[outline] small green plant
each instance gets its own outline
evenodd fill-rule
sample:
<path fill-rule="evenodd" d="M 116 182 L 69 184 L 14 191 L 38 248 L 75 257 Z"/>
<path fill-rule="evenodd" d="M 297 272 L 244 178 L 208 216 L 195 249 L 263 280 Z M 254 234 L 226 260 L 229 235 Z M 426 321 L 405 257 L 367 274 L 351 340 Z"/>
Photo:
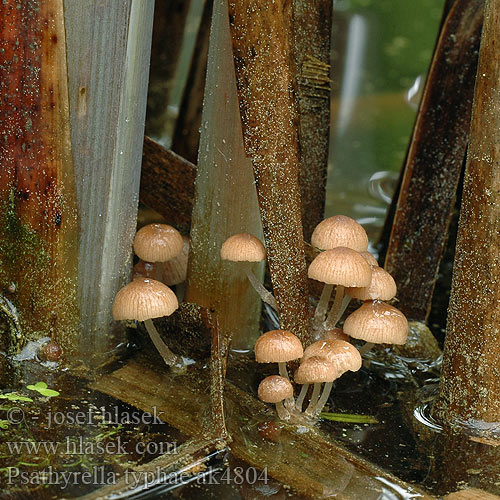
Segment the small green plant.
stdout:
<path fill-rule="evenodd" d="M 17 401 L 32 402 L 33 402 L 33 399 L 29 398 L 30 397 L 23 396 L 16 392 L 8 392 L 10 393 L 0 394 L 0 399 L 4 399 L 15 402 Z"/>
<path fill-rule="evenodd" d="M 347 423 L 370 424 L 375 424 L 379 421 L 374 417 L 367 415 L 350 414 L 334 413 L 323 412 L 320 414 L 320 418 L 322 418 L 331 421 Z"/>
<path fill-rule="evenodd" d="M 37 382 L 33 385 L 27 385 L 27 389 L 37 392 L 43 396 L 48 397 L 53 397 L 61 395 L 58 391 L 51 389 L 50 390 L 45 382 Z"/>

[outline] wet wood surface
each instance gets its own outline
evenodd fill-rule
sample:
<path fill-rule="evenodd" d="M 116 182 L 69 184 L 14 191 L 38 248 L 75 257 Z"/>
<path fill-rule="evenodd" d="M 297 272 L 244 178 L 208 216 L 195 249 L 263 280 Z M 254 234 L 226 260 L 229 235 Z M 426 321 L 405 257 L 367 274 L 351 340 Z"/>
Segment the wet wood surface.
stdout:
<path fill-rule="evenodd" d="M 442 29 L 436 48 L 425 87 L 406 162 L 385 259 L 385 267 L 393 276 L 398 286 L 399 307 L 409 319 L 425 321 L 429 313 L 439 265 L 445 245 L 457 187 L 467 146 L 483 11 L 483 0 L 457 0 L 450 11 Z"/>
<path fill-rule="evenodd" d="M 310 321 L 306 267 L 304 253 L 301 213 L 300 192 L 298 180 L 299 171 L 298 114 L 296 95 L 296 70 L 293 55 L 292 2 L 281 0 L 275 2 L 242 0 L 229 2 L 229 13 L 241 119 L 246 154 L 252 161 L 274 295 L 277 301 L 281 326 L 292 331 L 305 342 L 310 336 Z"/>
<path fill-rule="evenodd" d="M 155 141 L 146 136 L 144 140 L 139 198 L 141 202 L 155 210 L 164 217 L 168 224 L 172 225 L 184 234 L 188 234 L 191 226 L 191 217 L 194 195 L 194 185 L 196 174 L 196 168 L 193 164 L 171 151 L 166 149 Z"/>
<path fill-rule="evenodd" d="M 485 14 L 474 99 L 473 113 L 459 224 L 452 288 L 444 353 L 440 400 L 441 415 L 448 421 L 473 421 L 500 422 L 500 368 L 498 362 L 500 355 L 500 221 L 500 117 L 500 60 L 498 56 L 498 45 L 500 41 L 500 2 L 488 0 L 485 6 Z"/>
<path fill-rule="evenodd" d="M 20 2 L 5 0 L 0 6 L 0 121 L 2 132 L 0 144 L 0 283 L 1 291 L 13 305 L 13 316 L 17 315 L 22 328 L 22 335 L 12 338 L 5 348 L 13 354 L 27 341 L 50 335 L 70 354 L 78 338 L 78 311 L 76 297 L 78 230 L 75 184 L 70 134 L 63 0 Z"/>
<path fill-rule="evenodd" d="M 197 163 L 204 92 L 207 68 L 209 37 L 213 6 L 213 0 L 205 0 L 205 2 L 188 75 L 176 123 L 172 141 L 172 150 L 193 163 Z"/>
<path fill-rule="evenodd" d="M 270 476 L 308 498 L 320 498 L 334 495 L 340 500 L 377 500 L 383 491 L 391 488 L 390 484 L 407 489 L 413 493 L 415 499 L 429 500 L 433 498 L 331 442 L 320 431 L 313 427 L 307 432 L 298 432 L 296 427 L 284 425 L 277 443 L 263 439 L 257 432 L 257 426 L 264 421 L 274 419 L 274 410 L 226 380 L 224 398 L 227 406 L 226 421 L 230 439 L 229 449 L 234 456 L 261 470 L 266 467 Z M 150 411 L 156 406 L 157 412 L 161 411 L 166 421 L 188 435 L 200 436 L 200 417 L 210 405 L 204 374 L 176 377 L 169 372 L 161 372 L 141 360 L 129 362 L 126 366 L 109 375 L 102 377 L 92 387 L 146 411 Z"/>

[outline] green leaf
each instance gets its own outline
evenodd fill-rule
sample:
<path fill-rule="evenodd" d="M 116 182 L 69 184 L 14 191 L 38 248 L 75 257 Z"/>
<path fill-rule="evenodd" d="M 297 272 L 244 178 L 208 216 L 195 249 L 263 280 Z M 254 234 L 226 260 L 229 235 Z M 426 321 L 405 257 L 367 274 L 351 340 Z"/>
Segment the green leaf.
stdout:
<path fill-rule="evenodd" d="M 60 394 L 59 392 L 55 390 L 49 389 L 46 383 L 44 382 L 37 382 L 33 385 L 27 385 L 27 389 L 40 393 L 42 396 L 49 397 L 59 396 Z"/>
<path fill-rule="evenodd" d="M 10 422 L 7 420 L 0 420 L 0 429 L 7 429 L 9 426 Z"/>
<path fill-rule="evenodd" d="M 367 415 L 350 414 L 332 413 L 324 412 L 320 414 L 320 418 L 336 422 L 352 423 L 367 424 L 374 424 L 378 423 L 377 419 L 371 416 Z"/>
<path fill-rule="evenodd" d="M 34 402 L 31 398 L 24 396 L 21 395 L 16 392 L 9 392 L 11 393 L 0 394 L 0 399 L 6 399 L 10 401 L 17 401 Z"/>

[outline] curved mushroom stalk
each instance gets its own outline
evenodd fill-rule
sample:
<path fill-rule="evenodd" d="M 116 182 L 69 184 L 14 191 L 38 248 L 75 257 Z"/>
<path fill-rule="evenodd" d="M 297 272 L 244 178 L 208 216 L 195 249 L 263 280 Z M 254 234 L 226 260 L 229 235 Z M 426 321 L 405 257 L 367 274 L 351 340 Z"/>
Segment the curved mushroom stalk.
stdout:
<path fill-rule="evenodd" d="M 309 384 L 303 384 L 300 392 L 295 405 L 296 409 L 300 412 L 302 412 L 302 408 L 305 397 L 307 393 L 308 387 L 309 389 Z"/>
<path fill-rule="evenodd" d="M 154 345 L 168 366 L 179 368 L 183 368 L 184 364 L 181 358 L 173 353 L 168 346 L 164 343 L 159 334 L 151 319 L 144 320 L 144 323 L 147 331 Z"/>
<path fill-rule="evenodd" d="M 366 342 L 361 348 L 360 346 L 359 353 L 362 357 L 363 356 L 369 352 L 371 351 L 375 344 L 371 342 Z"/>
<path fill-rule="evenodd" d="M 256 291 L 264 302 L 270 305 L 273 309 L 278 310 L 277 303 L 272 293 L 267 290 L 261 282 L 257 278 L 251 270 L 245 265 L 245 272 L 248 279 Z"/>
<path fill-rule="evenodd" d="M 317 406 L 318 399 L 320 395 L 321 387 L 322 383 L 315 383 L 314 386 L 309 405 L 308 406 L 304 413 L 307 417 L 312 417 Z"/>
<path fill-rule="evenodd" d="M 328 306 L 331 294 L 333 290 L 333 285 L 329 284 L 325 284 L 314 314 L 312 325 L 313 332 L 317 331 L 321 326 L 323 322 L 328 309 Z"/>
<path fill-rule="evenodd" d="M 278 402 L 275 404 L 278 417 L 282 420 L 287 421 L 291 419 L 291 414 L 287 408 L 283 405 L 283 402 Z"/>
<path fill-rule="evenodd" d="M 323 409 L 326 403 L 327 402 L 333 386 L 333 382 L 329 382 L 324 385 L 323 391 L 320 397 L 317 401 L 316 405 L 312 408 L 311 413 L 314 418 L 317 418 Z"/>

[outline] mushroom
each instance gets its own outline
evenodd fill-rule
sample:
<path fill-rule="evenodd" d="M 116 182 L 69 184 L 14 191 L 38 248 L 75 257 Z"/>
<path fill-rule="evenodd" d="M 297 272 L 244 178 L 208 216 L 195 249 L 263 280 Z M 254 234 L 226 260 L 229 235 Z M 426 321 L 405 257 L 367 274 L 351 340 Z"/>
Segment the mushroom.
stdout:
<path fill-rule="evenodd" d="M 290 420 L 290 413 L 283 405 L 283 400 L 287 400 L 293 397 L 293 387 L 289 380 L 278 375 L 273 375 L 267 377 L 260 382 L 258 389 L 258 396 L 263 402 L 275 404 L 277 413 L 280 419 L 285 420 Z"/>
<path fill-rule="evenodd" d="M 368 251 L 361 251 L 363 252 L 359 252 L 362 257 L 365 258 L 365 259 L 369 265 L 374 266 L 378 266 L 378 262 L 376 258 Z"/>
<path fill-rule="evenodd" d="M 337 247 L 325 251 L 316 256 L 310 265 L 308 271 L 308 277 L 325 283 L 325 287 L 330 286 L 337 285 L 335 299 L 326 322 L 321 328 L 322 318 L 315 313 L 315 321 L 313 321 L 313 326 L 320 335 L 326 329 L 330 329 L 335 326 L 339 318 L 339 313 L 342 309 L 344 294 L 344 287 L 360 287 L 369 286 L 371 279 L 371 270 L 370 266 L 358 252 L 347 247 Z M 320 306 L 318 303 L 317 311 Z"/>
<path fill-rule="evenodd" d="M 228 238 L 223 244 L 220 253 L 222 260 L 226 260 L 234 262 L 259 262 L 265 260 L 266 256 L 266 251 L 264 246 L 258 238 L 248 233 L 239 233 Z M 263 301 L 272 307 L 277 311 L 277 304 L 273 295 L 264 287 L 251 270 L 247 264 L 244 269 L 248 279 Z"/>
<path fill-rule="evenodd" d="M 152 321 L 155 318 L 171 315 L 178 307 L 177 297 L 169 287 L 162 283 L 152 279 L 139 277 L 118 291 L 113 304 L 112 312 L 114 320 L 132 320 L 143 321 L 150 337 L 153 343 L 163 358 L 166 364 L 173 367 L 179 367 L 183 366 L 182 360 L 169 349 L 160 336 Z"/>
<path fill-rule="evenodd" d="M 326 330 L 323 334 L 323 336 L 321 340 L 342 340 L 348 342 L 349 342 L 349 336 L 345 334 L 341 328 L 331 328 L 333 329 Z"/>
<path fill-rule="evenodd" d="M 133 246 L 134 251 L 139 258 L 148 262 L 165 262 L 175 257 L 181 253 L 183 249 L 183 240 L 181 235 L 174 227 L 164 224 L 153 223 L 143 227 L 135 234 Z"/>
<path fill-rule="evenodd" d="M 368 245 L 368 237 L 363 227 L 352 218 L 342 215 L 337 215 L 328 218 L 319 223 L 314 230 L 311 239 L 311 244 L 316 247 L 322 250 L 326 250 L 338 247 L 347 247 L 359 252 L 367 251 Z"/>
<path fill-rule="evenodd" d="M 371 282 L 368 287 L 349 288 L 345 291 L 350 297 L 365 301 L 368 300 L 380 300 L 387 301 L 392 299 L 396 295 L 397 287 L 393 278 L 389 273 L 379 266 L 371 266 L 372 271 Z"/>
<path fill-rule="evenodd" d="M 405 343 L 408 335 L 408 322 L 403 313 L 394 307 L 377 300 L 363 302 L 362 306 L 348 316 L 344 323 L 344 331 L 351 337 L 363 340 L 367 342 L 360 350 L 360 354 L 362 355 L 369 351 L 375 343 L 385 343 L 401 345 Z"/>

